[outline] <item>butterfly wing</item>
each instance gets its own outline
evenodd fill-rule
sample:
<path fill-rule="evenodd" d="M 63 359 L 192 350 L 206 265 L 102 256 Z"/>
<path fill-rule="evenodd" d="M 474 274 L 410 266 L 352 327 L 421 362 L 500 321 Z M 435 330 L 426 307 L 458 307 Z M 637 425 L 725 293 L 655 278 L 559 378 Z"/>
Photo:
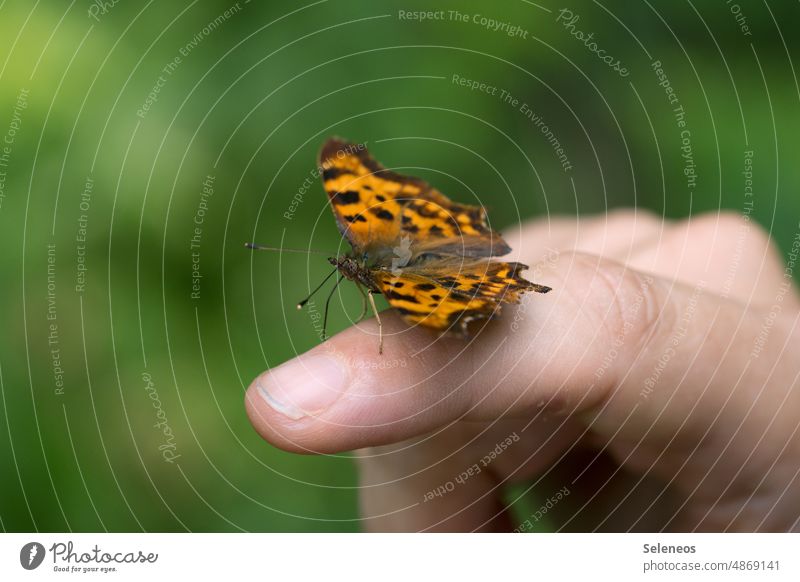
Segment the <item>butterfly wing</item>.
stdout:
<path fill-rule="evenodd" d="M 500 236 L 489 228 L 483 207 L 454 203 L 422 179 L 402 175 L 386 169 L 373 159 L 363 145 L 350 143 L 337 138 L 330 138 L 323 146 L 319 158 L 323 181 L 340 231 L 357 251 L 381 250 L 390 252 L 402 238 L 410 239 L 413 254 L 417 256 L 426 249 L 439 248 L 441 253 L 473 257 L 501 256 L 509 252 L 510 248 Z"/>
<path fill-rule="evenodd" d="M 531 283 L 519 274 L 528 267 L 522 263 L 473 260 L 460 264 L 449 259 L 440 259 L 405 268 L 400 271 L 376 270 L 372 272 L 373 279 L 387 300 L 410 324 L 423 326 L 441 332 L 450 331 L 462 336 L 467 334 L 467 326 L 470 321 L 489 318 L 500 311 L 502 304 L 519 302 L 521 294 L 530 291 L 545 293 L 551 288 Z"/>

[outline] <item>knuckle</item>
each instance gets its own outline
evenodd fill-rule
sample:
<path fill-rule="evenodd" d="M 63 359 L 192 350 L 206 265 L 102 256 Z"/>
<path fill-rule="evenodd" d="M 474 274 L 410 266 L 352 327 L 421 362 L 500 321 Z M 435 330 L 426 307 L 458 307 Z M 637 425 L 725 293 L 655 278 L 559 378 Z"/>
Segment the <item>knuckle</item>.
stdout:
<path fill-rule="evenodd" d="M 752 220 L 748 220 L 740 213 L 729 210 L 723 210 L 719 212 L 706 213 L 686 220 L 684 224 L 690 225 L 691 231 L 695 237 L 712 242 L 725 243 L 735 240 L 746 227 L 749 236 L 753 236 L 752 240 L 762 243 L 762 248 L 769 243 L 769 235 L 758 223 Z"/>
<path fill-rule="evenodd" d="M 661 283 L 649 275 L 614 263 L 598 268 L 600 288 L 599 292 L 605 296 L 604 301 L 608 304 L 607 316 L 602 319 L 603 341 L 608 348 L 616 350 L 624 362 L 632 362 L 648 350 L 655 340 L 661 336 L 664 329 L 668 329 L 675 316 Z M 621 365 L 614 368 L 624 373 L 629 366 Z M 620 378 L 611 378 L 616 382 Z"/>
<path fill-rule="evenodd" d="M 724 238 L 729 236 L 737 231 L 742 223 L 742 216 L 734 211 L 728 210 L 723 210 L 716 212 L 709 212 L 690 217 L 682 220 L 680 224 L 691 229 L 695 236 L 701 236 L 709 238 Z"/>
<path fill-rule="evenodd" d="M 634 329 L 632 337 L 636 340 L 630 344 L 634 349 L 633 358 L 637 357 L 646 352 L 664 335 L 665 331 L 671 329 L 677 319 L 677 315 L 674 304 L 669 297 L 669 292 L 661 282 L 646 275 L 637 274 L 638 277 L 643 277 L 641 285 L 641 306 L 639 310 L 632 314 L 631 323 Z"/>
<path fill-rule="evenodd" d="M 616 209 L 609 212 L 607 216 L 609 222 L 638 223 L 648 226 L 659 226 L 663 224 L 665 220 L 662 216 L 648 209 L 640 208 L 634 208 L 632 209 Z"/>
<path fill-rule="evenodd" d="M 734 261 L 754 268 L 767 257 L 773 264 L 781 264 L 781 255 L 768 231 L 755 221 L 733 211 L 726 210 L 719 212 L 707 213 L 685 221 L 691 235 L 692 244 L 707 249 L 714 261 L 733 265 Z"/>
<path fill-rule="evenodd" d="M 735 231 L 739 229 L 743 219 L 742 215 L 737 212 L 730 210 L 723 210 L 717 213 L 711 213 L 702 215 L 699 219 L 707 221 L 711 225 L 715 225 L 724 233 L 730 231 Z"/>

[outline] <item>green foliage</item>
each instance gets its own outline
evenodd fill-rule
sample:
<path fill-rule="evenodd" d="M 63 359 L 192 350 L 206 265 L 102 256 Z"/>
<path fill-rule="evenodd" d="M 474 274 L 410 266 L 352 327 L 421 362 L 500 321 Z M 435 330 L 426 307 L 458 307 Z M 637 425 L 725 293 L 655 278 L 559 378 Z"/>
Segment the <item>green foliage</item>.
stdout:
<path fill-rule="evenodd" d="M 788 158 L 800 136 L 797 81 L 784 40 L 797 6 L 747 6 L 748 37 L 724 3 L 621 3 L 605 8 L 586 0 L 572 3 L 579 31 L 592 32 L 598 45 L 625 63 L 631 74 L 622 78 L 557 21 L 555 4 L 522 2 L 444 2 L 445 19 L 421 22 L 399 17 L 399 11 L 432 10 L 427 2 L 328 1 L 305 5 L 271 2 L 119 2 L 95 19 L 86 12 L 96 4 L 9 0 L 0 6 L 0 140 L 11 125 L 17 108 L 21 122 L 9 155 L 0 208 L 3 286 L 0 307 L 5 328 L 0 355 L 0 519 L 5 530 L 288 531 L 357 531 L 356 476 L 349 456 L 309 457 L 286 454 L 262 442 L 244 414 L 243 393 L 253 377 L 319 342 L 313 320 L 293 306 L 329 269 L 318 256 L 250 254 L 243 242 L 344 251 L 319 183 L 298 194 L 314 171 L 317 148 L 332 133 L 368 143 L 378 160 L 425 177 L 457 201 L 481 201 L 500 228 L 536 215 L 597 213 L 625 205 L 648 209 L 672 219 L 723 208 L 752 213 L 785 251 L 798 229 L 800 167 Z M 651 63 L 659 60 L 686 116 L 697 186 L 687 185 L 680 127 Z M 330 330 L 339 331 L 359 312 L 358 294 L 344 288 L 331 313 Z M 753 150 L 753 207 L 745 206 L 744 158 Z M 525 39 L 483 25 L 476 14 L 521 27 Z M 487 85 L 472 90 L 453 81 L 455 75 Z M 557 139 L 571 167 L 566 171 L 552 140 Z M 193 271 L 200 272 L 199 297 L 192 297 Z M 540 117 L 553 134 L 551 139 L 526 112 Z M 52 273 L 48 281 L 48 244 L 55 245 Z M 56 384 L 54 366 L 63 369 L 63 391 Z M 468 16 L 468 22 L 448 17 L 455 9 Z"/>

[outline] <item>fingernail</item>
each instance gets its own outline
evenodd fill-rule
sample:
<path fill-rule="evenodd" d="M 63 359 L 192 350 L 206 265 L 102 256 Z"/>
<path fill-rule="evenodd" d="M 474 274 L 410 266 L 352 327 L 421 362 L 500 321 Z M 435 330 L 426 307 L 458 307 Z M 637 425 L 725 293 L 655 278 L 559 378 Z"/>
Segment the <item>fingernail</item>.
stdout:
<path fill-rule="evenodd" d="M 293 420 L 298 420 L 304 417 L 319 414 L 335 403 L 346 389 L 349 382 L 349 374 L 345 366 L 336 359 L 325 355 L 304 356 L 262 374 L 257 381 L 258 392 L 265 402 L 274 410 Z"/>

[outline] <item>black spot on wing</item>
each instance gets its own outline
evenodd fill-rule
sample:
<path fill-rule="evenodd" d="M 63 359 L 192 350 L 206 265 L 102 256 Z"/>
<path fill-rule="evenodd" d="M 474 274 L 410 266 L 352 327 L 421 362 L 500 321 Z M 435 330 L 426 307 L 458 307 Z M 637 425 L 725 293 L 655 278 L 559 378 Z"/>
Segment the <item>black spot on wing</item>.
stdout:
<path fill-rule="evenodd" d="M 380 219 L 388 221 L 394 221 L 394 214 L 387 210 L 383 209 L 371 208 L 370 212 Z"/>
<path fill-rule="evenodd" d="M 437 285 L 429 283 L 420 283 L 415 285 L 415 288 L 421 290 L 433 290 L 437 288 Z M 436 298 L 435 296 L 432 297 Z"/>
<path fill-rule="evenodd" d="M 450 289 L 452 289 L 458 286 L 458 282 L 454 277 L 450 276 L 443 276 L 436 279 L 440 286 Z"/>
<path fill-rule="evenodd" d="M 450 325 L 452 325 L 456 323 L 467 310 L 455 310 L 448 315 L 448 321 Z"/>
<path fill-rule="evenodd" d="M 354 216 L 352 215 L 347 215 L 343 216 L 344 220 L 351 223 L 356 222 L 367 222 L 366 218 L 363 215 L 359 214 Z"/>
<path fill-rule="evenodd" d="M 449 293 L 449 299 L 456 302 L 462 303 L 466 303 L 470 301 L 472 297 L 471 296 L 463 295 L 460 293 Z"/>
<path fill-rule="evenodd" d="M 360 201 L 360 194 L 356 191 L 345 191 L 343 192 L 336 192 L 331 199 L 332 203 L 336 205 L 343 205 L 352 204 L 356 203 Z"/>
<path fill-rule="evenodd" d="M 349 170 L 339 167 L 332 167 L 323 169 L 322 175 L 323 181 L 326 181 L 337 178 L 342 175 L 351 174 Z"/>
<path fill-rule="evenodd" d="M 425 311 L 419 311 L 402 307 L 394 307 L 401 315 L 405 315 L 418 316 L 425 315 Z"/>
<path fill-rule="evenodd" d="M 434 204 L 430 205 L 424 202 L 419 203 L 413 203 L 412 206 L 413 210 L 421 216 L 428 218 L 437 218 L 441 216 L 440 211 Z"/>
<path fill-rule="evenodd" d="M 420 303 L 418 299 L 412 295 L 403 294 L 392 289 L 387 289 L 383 291 L 384 296 L 388 299 L 393 299 L 405 301 L 411 303 Z"/>

